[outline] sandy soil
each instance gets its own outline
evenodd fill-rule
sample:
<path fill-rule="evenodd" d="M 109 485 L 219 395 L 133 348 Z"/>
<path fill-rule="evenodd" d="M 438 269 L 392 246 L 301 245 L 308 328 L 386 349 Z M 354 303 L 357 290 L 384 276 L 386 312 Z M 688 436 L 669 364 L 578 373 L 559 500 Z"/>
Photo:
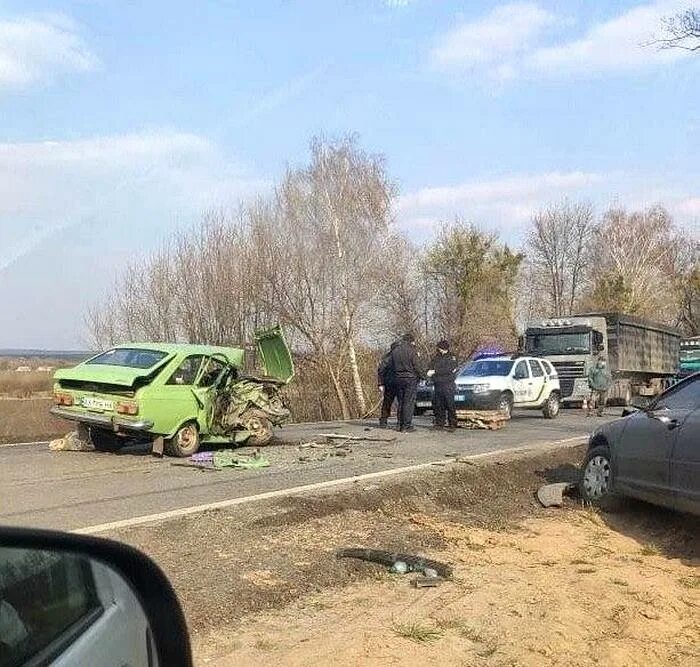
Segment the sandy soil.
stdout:
<path fill-rule="evenodd" d="M 662 552 L 664 548 L 614 530 L 596 512 L 584 510 L 526 521 L 515 531 L 480 530 L 418 513 L 410 521 L 442 535 L 448 544 L 439 556 L 456 564 L 455 580 L 435 589 L 414 589 L 409 586 L 411 576 L 385 575 L 378 580 L 354 585 L 345 590 L 321 593 L 278 612 L 257 615 L 232 628 L 219 628 L 198 638 L 194 647 L 199 663 L 219 666 L 272 664 L 295 665 L 669 665 L 700 665 L 700 575 L 698 558 L 673 557 Z M 264 571 L 251 574 L 263 585 L 275 574 Z"/>
<path fill-rule="evenodd" d="M 218 511 L 114 534 L 148 552 L 166 571 L 181 598 L 192 633 L 194 653 L 197 665 L 400 665 L 700 665 L 700 519 L 629 501 L 610 514 L 591 510 L 572 498 L 564 508 L 543 510 L 534 499 L 535 490 L 546 481 L 575 480 L 583 453 L 582 447 L 533 456 L 505 456 L 502 460 L 442 468 L 399 480 L 228 511 Z M 336 548 L 359 546 L 417 553 L 455 565 L 455 578 L 436 589 L 415 589 L 410 586 L 411 575 L 392 575 L 379 565 L 334 558 Z"/>

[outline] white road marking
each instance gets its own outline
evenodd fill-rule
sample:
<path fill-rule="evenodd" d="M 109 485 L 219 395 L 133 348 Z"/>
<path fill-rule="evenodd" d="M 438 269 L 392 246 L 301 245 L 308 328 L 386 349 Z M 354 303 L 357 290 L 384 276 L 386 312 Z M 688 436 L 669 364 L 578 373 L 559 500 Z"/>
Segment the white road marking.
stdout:
<path fill-rule="evenodd" d="M 23 446 L 42 445 L 48 445 L 50 441 L 36 441 L 34 442 L 8 443 L 0 443 L 0 448 L 6 448 Z"/>
<path fill-rule="evenodd" d="M 337 487 L 354 483 L 385 478 L 426 469 L 437 465 L 482 459 L 507 454 L 529 451 L 536 451 L 566 447 L 571 447 L 587 442 L 589 436 L 577 436 L 571 438 L 525 445 L 511 448 L 462 456 L 392 469 L 271 491 L 258 494 L 187 507 L 90 526 L 70 531 L 79 534 L 92 534 L 164 521 L 210 510 L 227 508 L 255 502 L 297 495 L 307 492 Z"/>

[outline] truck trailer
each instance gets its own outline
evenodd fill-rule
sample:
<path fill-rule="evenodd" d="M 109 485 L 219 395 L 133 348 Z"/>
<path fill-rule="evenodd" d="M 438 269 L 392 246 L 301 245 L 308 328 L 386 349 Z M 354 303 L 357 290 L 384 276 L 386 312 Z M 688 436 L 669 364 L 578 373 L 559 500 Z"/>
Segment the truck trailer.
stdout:
<path fill-rule="evenodd" d="M 590 392 L 587 381 L 587 373 L 600 357 L 606 360 L 613 378 L 613 384 L 609 396 L 610 400 L 629 405 L 635 396 L 653 397 L 670 385 L 678 374 L 681 333 L 674 328 L 620 313 L 587 313 L 564 318 L 552 318 L 530 323 L 525 332 L 523 344 L 525 354 L 544 357 L 551 361 L 559 376 L 563 403 L 582 403 Z"/>

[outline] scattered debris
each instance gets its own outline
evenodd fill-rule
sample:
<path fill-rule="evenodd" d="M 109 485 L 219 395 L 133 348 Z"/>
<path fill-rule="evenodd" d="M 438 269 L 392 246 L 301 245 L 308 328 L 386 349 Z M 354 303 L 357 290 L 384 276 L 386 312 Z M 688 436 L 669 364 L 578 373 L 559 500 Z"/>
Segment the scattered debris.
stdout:
<path fill-rule="evenodd" d="M 561 507 L 564 503 L 563 496 L 576 488 L 576 484 L 564 482 L 556 483 L 544 485 L 539 488 L 537 492 L 537 497 L 540 503 L 545 507 Z"/>
<path fill-rule="evenodd" d="M 354 442 L 358 441 L 379 442 L 392 442 L 396 441 L 397 437 L 382 437 L 332 433 L 321 433 L 316 437 L 325 438 L 330 444 L 335 440 L 351 441 Z"/>
<path fill-rule="evenodd" d="M 418 576 L 412 580 L 411 585 L 416 588 L 434 587 L 438 586 L 444 582 L 444 578 L 437 576 Z"/>
<path fill-rule="evenodd" d="M 425 575 L 427 570 L 434 572 L 437 576 L 447 579 L 452 578 L 452 567 L 446 564 L 416 555 L 397 553 L 383 550 L 358 548 L 344 548 L 336 552 L 337 558 L 352 558 L 381 564 L 393 569 L 395 567 L 402 568 L 401 562 L 407 567 L 406 571 L 421 572 Z"/>
<path fill-rule="evenodd" d="M 508 419 L 507 415 L 503 412 L 499 410 L 480 411 L 478 410 L 457 410 L 457 418 L 464 423 L 463 428 L 472 429 L 497 430 L 504 427 Z"/>
<path fill-rule="evenodd" d="M 218 469 L 227 467 L 231 467 L 245 469 L 257 469 L 269 467 L 270 463 L 268 459 L 264 457 L 257 451 L 251 456 L 241 454 L 231 449 L 227 449 L 214 452 L 213 461 L 213 466 Z"/>
<path fill-rule="evenodd" d="M 212 470 L 216 471 L 225 468 L 256 469 L 269 467 L 270 463 L 268 459 L 260 455 L 260 453 L 257 449 L 252 455 L 244 455 L 232 449 L 223 449 L 225 450 L 199 452 L 190 456 L 188 462 L 184 463 L 173 462 L 171 465 L 196 468 L 202 470 Z"/>
<path fill-rule="evenodd" d="M 390 452 L 370 452 L 366 455 L 369 457 L 382 458 L 393 458 L 394 454 Z"/>
<path fill-rule="evenodd" d="M 48 446 L 50 451 L 94 451 L 94 446 L 88 440 L 80 438 L 77 431 L 72 431 L 62 438 L 51 441 Z"/>

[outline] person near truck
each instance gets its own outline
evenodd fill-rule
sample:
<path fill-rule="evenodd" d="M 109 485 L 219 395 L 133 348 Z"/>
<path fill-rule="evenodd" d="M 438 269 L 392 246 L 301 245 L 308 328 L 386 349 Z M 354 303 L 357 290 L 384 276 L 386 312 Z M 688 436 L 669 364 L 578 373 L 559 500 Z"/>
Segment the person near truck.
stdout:
<path fill-rule="evenodd" d="M 588 384 L 591 393 L 588 402 L 587 416 L 592 415 L 594 408 L 598 416 L 603 416 L 607 401 L 608 393 L 612 384 L 612 378 L 610 372 L 608 371 L 606 361 L 602 358 L 598 358 L 595 365 L 588 371 Z"/>
<path fill-rule="evenodd" d="M 382 396 L 382 403 L 379 424 L 380 428 L 387 428 L 392 408 L 396 398 L 396 381 L 392 359 L 392 352 L 399 345 L 398 341 L 394 341 L 391 345 L 389 350 L 382 358 L 378 367 L 377 376 L 378 386 Z"/>
<path fill-rule="evenodd" d="M 408 432 L 416 431 L 413 422 L 417 386 L 418 382 L 424 375 L 416 349 L 414 336 L 410 333 L 404 335 L 401 341 L 394 349 L 391 354 L 391 361 L 394 372 L 396 387 L 396 395 L 398 402 L 397 414 L 399 431 Z"/>
<path fill-rule="evenodd" d="M 453 431 L 457 426 L 457 418 L 455 405 L 456 379 L 456 373 L 458 369 L 458 363 L 456 358 L 450 351 L 448 341 L 444 340 L 437 343 L 437 350 L 429 365 L 427 376 L 432 379 L 434 387 L 433 402 L 434 428 L 441 429 L 445 427 L 445 420 L 447 416 L 448 430 Z"/>

